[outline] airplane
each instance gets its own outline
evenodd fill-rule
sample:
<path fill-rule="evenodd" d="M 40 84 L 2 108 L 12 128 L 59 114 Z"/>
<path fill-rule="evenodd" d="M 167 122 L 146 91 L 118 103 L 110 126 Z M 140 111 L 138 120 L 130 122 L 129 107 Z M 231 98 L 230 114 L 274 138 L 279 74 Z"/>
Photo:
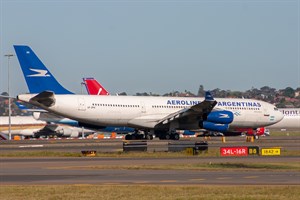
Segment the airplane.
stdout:
<path fill-rule="evenodd" d="M 77 95 L 71 92 L 58 83 L 51 73 L 35 54 L 30 47 L 22 45 L 14 45 L 15 50 L 26 81 L 30 89 L 30 94 L 18 94 L 17 99 L 39 107 L 55 114 L 76 120 L 84 127 L 92 127 L 123 126 L 135 128 L 144 131 L 147 138 L 154 135 L 161 139 L 170 139 L 179 140 L 179 135 L 175 130 L 190 130 L 202 128 L 207 130 L 223 132 L 229 131 L 235 128 L 257 128 L 274 124 L 282 120 L 283 114 L 272 104 L 258 100 L 250 99 L 242 99 L 222 98 L 214 99 L 210 92 L 206 92 L 205 98 L 183 97 L 122 96 L 102 95 Z"/>
<path fill-rule="evenodd" d="M 23 136 L 26 138 L 38 138 L 43 136 L 48 137 L 48 136 L 55 137 L 53 136 L 64 137 L 79 137 L 82 133 L 82 129 L 80 128 L 67 125 L 66 124 L 48 123 L 45 121 L 37 119 L 33 116 L 29 116 L 11 116 L 11 135 L 14 136 L 14 135 Z M 0 133 L 7 135 L 9 134 L 9 120 L 7 116 L 1 116 L 0 119 Z M 84 131 L 85 135 L 87 132 L 85 129 Z"/>
<path fill-rule="evenodd" d="M 277 108 L 283 113 L 284 117 L 280 122 L 279 122 L 270 126 L 265 127 L 269 129 L 270 129 L 293 130 L 300 130 L 300 108 Z"/>
<path fill-rule="evenodd" d="M 78 137 L 84 133 L 85 135 L 89 134 L 94 133 L 94 131 L 77 127 L 73 125 L 76 121 L 68 119 L 53 115 L 49 113 L 47 114 L 40 111 L 36 112 L 39 109 L 29 109 L 25 107 L 25 106 L 21 104 L 16 102 L 16 104 L 21 110 L 25 110 L 33 113 L 33 115 L 25 116 L 11 116 L 11 136 L 19 135 L 17 136 L 23 136 L 26 138 L 38 138 L 43 136 L 48 137 L 48 136 L 69 137 Z M 0 133 L 7 135 L 9 134 L 9 116 L 0 116 Z"/>
<path fill-rule="evenodd" d="M 34 119 L 33 116 L 11 116 L 11 135 L 20 135 L 25 137 L 29 137 L 33 135 L 34 133 L 43 128 L 46 126 L 46 122 L 44 121 Z M 1 116 L 0 119 L 0 133 L 7 135 L 9 134 L 9 117 L 7 116 Z"/>
<path fill-rule="evenodd" d="M 254 135 L 257 136 L 261 136 L 267 134 L 268 132 L 265 127 L 260 127 L 255 130 L 251 128 L 237 128 L 232 132 L 221 133 L 213 131 L 199 130 L 177 130 L 177 131 L 180 135 L 193 136 L 197 134 L 198 137 L 205 136 L 242 136 L 240 135 L 245 134 L 248 136 Z M 83 82 L 86 87 L 88 95 L 109 95 L 109 93 L 96 79 L 92 78 L 83 78 Z M 279 122 L 280 123 L 283 121 Z M 276 125 L 279 123 L 275 124 Z"/>

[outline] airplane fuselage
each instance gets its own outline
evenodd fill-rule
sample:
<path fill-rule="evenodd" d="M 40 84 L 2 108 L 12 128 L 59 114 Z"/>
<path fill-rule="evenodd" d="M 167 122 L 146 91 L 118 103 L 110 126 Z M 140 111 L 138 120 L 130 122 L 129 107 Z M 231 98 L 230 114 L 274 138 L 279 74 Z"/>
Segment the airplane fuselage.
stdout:
<path fill-rule="evenodd" d="M 159 121 L 170 114 L 197 104 L 204 100 L 203 98 L 179 97 L 152 97 L 130 96 L 101 96 L 79 95 L 55 95 L 55 103 L 51 106 L 38 105 L 30 100 L 36 94 L 27 94 L 23 95 L 19 95 L 18 98 L 23 101 L 32 103 L 56 114 L 87 123 L 102 126 L 127 126 L 137 128 L 159 129 L 165 127 L 158 127 L 156 126 Z M 282 113 L 277 110 L 273 105 L 262 101 L 249 99 L 238 99 L 216 98 L 217 104 L 214 109 L 227 110 L 231 111 L 234 115 L 233 121 L 230 125 L 230 128 L 241 127 L 255 128 L 274 124 L 282 119 Z M 181 129 L 195 129 L 199 128 L 198 120 L 187 120 L 182 123 L 177 123 L 173 124 L 174 128 Z"/>
<path fill-rule="evenodd" d="M 279 108 L 280 111 L 284 114 L 284 118 L 279 122 L 273 125 L 267 127 L 267 128 L 274 129 L 291 129 L 300 130 L 300 108 Z"/>

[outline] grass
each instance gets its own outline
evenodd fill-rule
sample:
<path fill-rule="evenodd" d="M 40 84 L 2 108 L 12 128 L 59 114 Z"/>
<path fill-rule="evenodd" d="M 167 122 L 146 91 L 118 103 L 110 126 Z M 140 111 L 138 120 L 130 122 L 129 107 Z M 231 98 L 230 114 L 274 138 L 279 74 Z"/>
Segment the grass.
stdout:
<path fill-rule="evenodd" d="M 276 170 L 293 171 L 300 171 L 300 162 L 294 163 L 240 163 L 236 162 L 232 163 L 202 163 L 198 163 L 190 164 L 154 164 L 148 165 L 142 164 L 120 165 L 95 165 L 85 166 L 87 165 L 82 166 L 60 167 L 51 167 L 57 169 L 65 169 L 88 170 L 98 170 L 107 169 L 130 170 L 198 170 L 202 171 L 207 170 L 211 171 L 214 170 L 218 171 L 223 170 L 236 170 L 240 171 L 247 170 L 247 171 L 252 170 L 260 170 L 272 171 Z"/>
<path fill-rule="evenodd" d="M 225 200 L 298 200 L 300 195 L 300 186 L 289 186 L 285 185 L 279 186 L 254 186 L 232 185 L 228 186 L 220 185 L 196 185 L 192 186 L 172 185 L 143 185 L 139 184 L 133 185 L 84 185 L 44 185 L 22 186 L 11 185 L 13 186 L 1 186 L 0 191 L 1 200 L 22 200 L 26 199 L 35 200 L 71 200 L 75 199 L 104 200 L 112 199 L 125 200 L 132 200 L 136 199 L 141 200 L 156 199 L 171 200 L 175 199 L 180 200 L 197 200 L 202 199 Z"/>
<path fill-rule="evenodd" d="M 293 131 L 288 130 L 284 131 L 276 130 L 270 130 L 270 137 L 285 136 L 289 137 L 290 136 L 298 136 L 300 135 L 300 131 L 291 130 Z"/>

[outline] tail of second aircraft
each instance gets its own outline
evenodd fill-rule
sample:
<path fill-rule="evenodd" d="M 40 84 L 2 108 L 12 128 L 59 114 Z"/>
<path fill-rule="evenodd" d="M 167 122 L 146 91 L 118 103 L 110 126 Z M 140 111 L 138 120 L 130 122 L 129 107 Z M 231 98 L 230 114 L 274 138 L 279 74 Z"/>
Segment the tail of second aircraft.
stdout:
<path fill-rule="evenodd" d="M 83 80 L 85 84 L 88 94 L 93 95 L 109 95 L 109 93 L 96 79 L 92 78 L 83 78 Z"/>
<path fill-rule="evenodd" d="M 48 90 L 52 91 L 56 94 L 73 94 L 73 93 L 64 88 L 55 78 L 41 61 L 33 51 L 30 47 L 22 45 L 14 45 L 14 47 L 17 56 L 26 81 L 30 93 L 39 93 L 43 91 Z"/>

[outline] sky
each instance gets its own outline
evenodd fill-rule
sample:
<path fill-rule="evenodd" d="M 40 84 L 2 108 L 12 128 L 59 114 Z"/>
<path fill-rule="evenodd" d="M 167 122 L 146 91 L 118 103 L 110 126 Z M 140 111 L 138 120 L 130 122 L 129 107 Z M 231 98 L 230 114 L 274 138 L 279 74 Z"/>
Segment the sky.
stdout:
<path fill-rule="evenodd" d="M 108 0 L 104 1 L 96 0 L 79 1 L 63 0 L 0 0 L 0 92 L 7 91 L 9 82 L 10 93 L 14 96 L 18 94 L 28 92 L 17 58 L 12 56 L 9 61 L 10 77 L 8 82 L 8 59 L 4 55 L 10 53 L 15 54 L 13 45 L 29 45 L 60 83 L 68 89 L 76 93 L 80 93 L 85 90 L 81 85 L 82 77 L 94 77 L 112 94 L 122 92 L 133 95 L 138 92 L 148 92 L 163 94 L 173 91 L 190 91 L 197 94 L 199 86 L 203 84 L 205 91 L 219 88 L 223 90 L 242 91 L 267 86 L 277 89 L 284 89 L 288 87 L 296 88 L 300 87 L 300 38 L 300 0 L 202 0 L 136 0 Z"/>

